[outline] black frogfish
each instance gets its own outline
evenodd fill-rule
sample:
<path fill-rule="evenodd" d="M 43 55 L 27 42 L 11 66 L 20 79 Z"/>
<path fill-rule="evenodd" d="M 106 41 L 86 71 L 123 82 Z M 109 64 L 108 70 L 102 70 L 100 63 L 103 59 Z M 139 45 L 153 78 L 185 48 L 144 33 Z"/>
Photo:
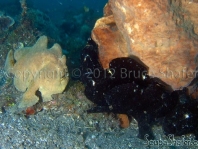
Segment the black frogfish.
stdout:
<path fill-rule="evenodd" d="M 96 106 L 88 110 L 87 113 L 111 112 L 118 114 L 125 114 L 133 117 L 137 120 L 139 129 L 138 137 L 145 140 L 145 136 L 149 139 L 155 139 L 152 130 L 152 126 L 156 124 L 161 124 L 165 135 L 172 134 L 178 136 L 190 133 L 193 133 L 197 140 L 198 136 L 198 101 L 190 98 L 185 88 L 181 90 L 173 90 L 170 86 L 158 78 L 152 77 L 148 75 L 148 67 L 142 62 L 138 58 L 122 57 L 114 59 L 109 63 L 109 69 L 103 69 L 98 56 L 98 47 L 92 39 L 88 39 L 88 43 L 82 51 L 81 58 L 81 80 L 85 86 L 85 94 L 87 98 L 97 105 Z"/>

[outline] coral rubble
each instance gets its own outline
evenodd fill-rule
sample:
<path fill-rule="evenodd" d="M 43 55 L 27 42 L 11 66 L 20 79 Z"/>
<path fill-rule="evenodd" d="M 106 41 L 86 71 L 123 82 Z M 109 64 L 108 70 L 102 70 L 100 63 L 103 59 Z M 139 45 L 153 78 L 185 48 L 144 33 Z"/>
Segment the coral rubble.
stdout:
<path fill-rule="evenodd" d="M 62 55 L 62 49 L 58 44 L 54 44 L 50 49 L 47 49 L 47 37 L 42 35 L 32 47 L 26 47 L 19 49 L 15 51 L 10 50 L 7 56 L 5 66 L 6 72 L 14 74 L 14 84 L 18 91 L 24 92 L 21 102 L 19 104 L 19 108 L 27 107 L 31 106 L 37 103 L 39 99 L 36 95 L 36 91 L 40 91 L 42 98 L 43 102 L 52 100 L 51 95 L 55 94 L 60 93 L 64 90 L 68 82 L 67 70 L 66 63 L 66 59 L 65 55 Z"/>
<path fill-rule="evenodd" d="M 170 1 L 158 0 L 150 1 L 128 0 L 109 0 L 108 5 L 106 5 L 104 12 L 104 17 L 98 20 L 95 27 L 92 32 L 92 37 L 94 41 L 96 41 L 99 46 L 99 56 L 103 67 L 107 68 L 110 61 L 115 58 L 125 56 L 134 55 L 139 57 L 149 68 L 149 75 L 157 77 L 161 79 L 165 82 L 171 85 L 175 90 L 188 84 L 194 76 L 196 66 L 194 60 L 197 53 L 198 42 L 197 25 L 198 27 L 197 16 L 198 3 L 195 1 L 187 1 L 183 0 L 179 1 Z M 101 22 L 101 20 L 106 20 Z"/>

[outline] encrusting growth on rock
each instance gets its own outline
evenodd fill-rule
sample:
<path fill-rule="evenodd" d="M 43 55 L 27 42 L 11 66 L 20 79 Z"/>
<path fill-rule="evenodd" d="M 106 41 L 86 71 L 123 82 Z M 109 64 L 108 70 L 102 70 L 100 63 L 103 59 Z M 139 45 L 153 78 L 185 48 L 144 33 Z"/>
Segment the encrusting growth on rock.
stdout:
<path fill-rule="evenodd" d="M 68 82 L 66 59 L 65 55 L 62 55 L 62 50 L 59 44 L 55 44 L 49 49 L 47 49 L 47 41 L 48 41 L 46 36 L 41 36 L 37 41 L 32 47 L 26 47 L 19 49 L 15 51 L 10 50 L 7 56 L 5 66 L 5 70 L 9 73 L 14 74 L 14 85 L 16 89 L 24 93 L 21 101 L 19 104 L 19 108 L 29 107 L 37 103 L 39 98 L 35 95 L 36 91 L 40 91 L 43 101 L 44 102 L 52 100 L 51 95 L 63 92 Z"/>

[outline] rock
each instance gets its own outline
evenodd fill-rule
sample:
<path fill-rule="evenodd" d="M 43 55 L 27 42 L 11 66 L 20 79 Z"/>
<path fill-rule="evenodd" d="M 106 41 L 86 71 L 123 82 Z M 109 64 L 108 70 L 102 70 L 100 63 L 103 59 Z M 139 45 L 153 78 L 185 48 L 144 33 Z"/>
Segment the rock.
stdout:
<path fill-rule="evenodd" d="M 173 89 L 179 89 L 179 88 L 187 85 L 194 77 L 196 65 L 194 61 L 198 48 L 198 37 L 197 30 L 198 22 L 197 15 L 198 5 L 197 1 L 187 1 L 183 0 L 179 1 L 170 1 L 156 0 L 150 1 L 128 0 L 109 0 L 108 4 L 105 6 L 104 17 L 98 20 L 92 32 L 92 38 L 99 46 L 99 58 L 104 68 L 108 68 L 108 65 L 111 60 L 118 57 L 129 56 L 134 55 L 140 58 L 149 68 L 149 75 L 157 77 L 161 79 L 166 83 L 171 85 Z"/>
<path fill-rule="evenodd" d="M 104 8 L 104 9 L 103 13 L 105 17 L 113 14 L 111 10 L 111 8 L 109 4 L 110 3 L 107 3 Z"/>
<path fill-rule="evenodd" d="M 103 67 L 106 68 L 108 68 L 109 62 L 113 59 L 115 58 L 127 56 L 127 51 L 125 51 L 126 47 L 126 42 L 123 37 L 121 33 L 119 31 L 114 21 L 113 15 L 111 15 L 106 17 L 105 17 L 98 20 L 97 21 L 93 30 L 92 31 L 92 37 L 99 47 L 99 57 Z"/>
<path fill-rule="evenodd" d="M 16 89 L 24 93 L 22 99 L 19 104 L 19 108 L 29 107 L 37 103 L 40 97 L 36 96 L 36 90 L 41 92 L 42 99 L 44 102 L 52 100 L 51 95 L 63 92 L 68 82 L 67 70 L 66 63 L 66 59 L 65 55 L 62 55 L 62 49 L 58 44 L 54 44 L 50 49 L 47 49 L 47 37 L 42 35 L 32 47 L 25 47 L 18 49 L 14 52 L 11 49 L 8 54 L 5 65 L 5 70 L 9 73 L 14 74 L 14 85 Z"/>
<path fill-rule="evenodd" d="M 1 14 L 0 15 L 0 33 L 4 32 L 2 31 L 7 31 L 10 27 L 14 25 L 15 22 L 14 19 L 9 16 L 5 16 Z"/>

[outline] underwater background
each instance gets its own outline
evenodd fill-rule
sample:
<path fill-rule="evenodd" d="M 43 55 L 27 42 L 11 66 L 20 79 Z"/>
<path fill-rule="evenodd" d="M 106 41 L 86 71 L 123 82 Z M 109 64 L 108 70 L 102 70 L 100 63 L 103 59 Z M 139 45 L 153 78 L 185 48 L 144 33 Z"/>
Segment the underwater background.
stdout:
<path fill-rule="evenodd" d="M 4 0 L 0 0 L 0 108 L 0 149 L 10 149 L 14 148 L 25 149 L 104 149 L 156 149 L 160 148 L 169 149 L 176 149 L 197 148 L 198 142 L 192 138 L 198 134 L 194 130 L 195 126 L 193 121 L 193 131 L 185 136 L 174 136 L 174 134 L 165 135 L 160 123 L 150 126 L 150 121 L 138 122 L 136 117 L 122 114 L 128 104 L 128 98 L 135 95 L 130 90 L 141 92 L 144 89 L 148 91 L 142 97 L 145 99 L 150 97 L 154 100 L 150 103 L 144 102 L 136 103 L 129 108 L 137 109 L 137 116 L 141 111 L 142 106 L 156 104 L 155 98 L 161 98 L 164 92 L 163 83 L 153 80 L 149 80 L 147 74 L 139 80 L 126 80 L 123 85 L 123 80 L 108 80 L 112 75 L 111 69 L 103 69 L 98 59 L 98 48 L 94 42 L 90 39 L 92 31 L 97 20 L 103 17 L 108 12 L 103 10 L 108 0 Z M 38 97 L 38 102 L 31 105 L 31 102 L 21 104 L 25 107 L 20 108 L 22 98 L 25 96 L 25 92 L 32 82 L 29 79 L 25 80 L 28 85 L 24 90 L 23 83 L 17 80 L 16 73 L 26 67 L 42 66 L 43 59 L 50 63 L 49 67 L 65 68 L 68 71 L 60 78 L 64 81 L 66 89 L 59 89 L 58 81 L 53 84 L 44 82 L 43 80 L 38 80 L 41 89 L 45 85 L 51 89 L 48 93 L 53 100 L 43 99 L 45 91 L 35 91 L 34 95 Z M 128 69 L 128 63 L 135 63 L 136 67 L 131 69 L 144 70 L 149 71 L 142 64 L 127 58 L 111 61 L 110 66 L 112 70 L 119 69 L 121 66 Z M 87 72 L 87 67 L 99 70 L 106 75 L 108 79 L 95 76 L 91 79 L 87 79 L 90 72 Z M 169 101 L 163 101 L 161 106 L 154 106 L 149 109 L 155 118 L 156 114 L 160 108 L 168 107 L 172 108 Z M 149 122 L 149 131 L 139 132 L 140 123 Z M 115 22 L 107 21 L 107 25 L 111 30 L 116 32 Z M 140 134 L 152 131 L 154 138 L 148 140 L 148 136 L 140 136 Z M 25 54 L 24 50 L 30 49 L 35 50 L 30 56 L 25 59 Z M 182 97 L 187 104 L 186 99 L 189 98 L 184 92 L 178 92 Z M 123 97 L 127 99 L 127 103 L 122 105 L 118 100 Z M 105 91 L 105 102 L 98 100 L 102 96 Z M 43 49 L 51 51 L 51 53 L 42 54 Z M 33 56 L 41 51 L 40 59 Z M 145 76 L 149 81 L 141 83 Z M 109 109 L 102 109 L 105 104 L 107 104 Z M 171 126 L 168 117 L 167 127 Z M 20 64 L 16 66 L 18 60 L 22 60 Z M 188 141 L 192 144 L 184 144 L 184 141 Z M 127 85 L 133 81 L 131 88 Z M 179 103 L 175 109 L 180 110 Z M 104 34 L 112 34 L 104 30 Z M 42 47 L 39 52 L 37 51 L 38 47 Z M 196 109 L 191 113 L 196 112 L 197 107 L 192 107 Z M 166 94 L 172 94 L 172 90 Z M 118 40 L 118 46 L 121 41 Z M 9 67 L 10 71 L 5 69 Z M 186 113 L 192 112 L 187 110 Z M 105 54 L 101 56 L 107 57 Z M 117 92 L 118 89 L 122 93 Z M 197 113 L 194 117 L 198 117 Z M 117 84 L 113 82 L 117 81 Z M 110 106 L 108 104 L 112 102 Z M 96 106 L 96 109 L 92 108 Z M 158 88 L 154 87 L 161 86 Z"/>

